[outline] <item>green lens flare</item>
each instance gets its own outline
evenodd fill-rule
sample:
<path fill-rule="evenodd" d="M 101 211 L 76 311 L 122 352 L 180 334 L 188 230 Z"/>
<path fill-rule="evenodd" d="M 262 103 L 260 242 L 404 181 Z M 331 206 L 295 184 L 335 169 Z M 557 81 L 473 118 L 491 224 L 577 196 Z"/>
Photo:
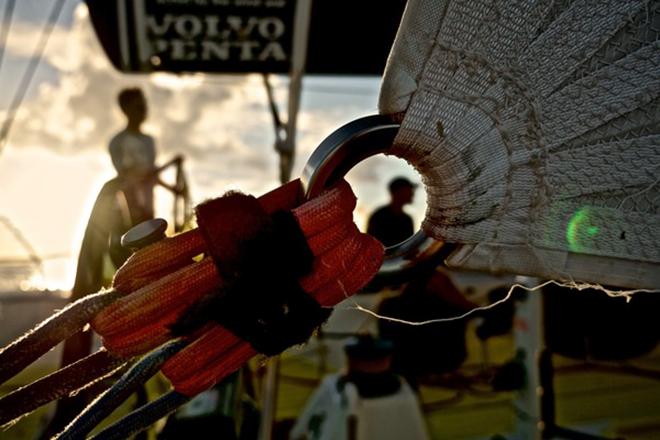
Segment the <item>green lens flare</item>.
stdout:
<path fill-rule="evenodd" d="M 585 249 L 585 239 L 597 236 L 600 230 L 598 226 L 593 225 L 589 207 L 584 207 L 576 211 L 570 219 L 566 228 L 566 239 L 570 250 L 573 251 L 579 252 Z"/>

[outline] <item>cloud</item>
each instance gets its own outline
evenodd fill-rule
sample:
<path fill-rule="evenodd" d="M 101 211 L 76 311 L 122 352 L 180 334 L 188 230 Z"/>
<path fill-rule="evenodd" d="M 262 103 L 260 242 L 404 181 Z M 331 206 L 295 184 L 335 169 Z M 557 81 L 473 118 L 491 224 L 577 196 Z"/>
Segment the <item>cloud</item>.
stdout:
<path fill-rule="evenodd" d="M 40 251 L 53 252 L 70 247 L 74 254 L 95 193 L 112 171 L 107 151 L 108 140 L 125 125 L 116 103 L 116 93 L 124 87 L 137 86 L 144 90 L 150 107 L 145 130 L 155 137 L 161 162 L 177 153 L 183 153 L 194 202 L 217 196 L 230 189 L 238 189 L 246 193 L 259 195 L 278 186 L 278 158 L 273 148 L 274 128 L 262 79 L 260 75 L 127 75 L 114 70 L 99 45 L 82 2 L 54 31 L 32 90 L 21 108 L 5 151 L 0 156 L 0 214 L 10 215 Z M 297 154 L 292 176 L 299 176 L 308 157 L 324 138 L 342 125 L 358 117 L 375 113 L 379 83 L 378 78 L 307 77 L 304 83 L 297 135 Z M 7 48 L 7 57 L 0 76 L 0 106 L 15 87 L 44 23 L 34 19 L 14 22 Z M 361 225 L 373 206 L 388 201 L 384 189 L 387 181 L 402 170 L 401 166 L 379 157 L 356 169 L 350 177 L 360 201 L 357 214 Z M 272 77 L 277 102 L 285 120 L 288 82 L 284 76 Z M 416 220 L 421 220 L 424 205 L 421 200 L 415 208 Z M 48 222 L 44 221 L 42 212 L 48 212 Z"/>
<path fill-rule="evenodd" d="M 109 139 L 125 125 L 116 103 L 116 93 L 125 86 L 137 86 L 145 90 L 151 112 L 144 129 L 155 137 L 161 161 L 177 153 L 184 153 L 189 159 L 189 168 L 195 172 L 193 179 L 199 188 L 238 185 L 263 188 L 276 184 L 278 158 L 273 149 L 274 129 L 261 76 L 257 75 L 210 75 L 200 74 L 179 76 L 168 74 L 141 75 L 117 73 L 105 57 L 91 26 L 85 4 L 81 2 L 69 18 L 64 17 L 65 25 L 56 25 L 42 61 L 41 76 L 37 77 L 32 92 L 21 108 L 9 139 L 9 149 L 41 148 L 67 155 L 93 151 L 105 154 Z M 299 175 L 307 158 L 324 138 L 343 124 L 358 117 L 375 113 L 379 81 L 375 78 L 349 78 L 305 77 L 298 123 L 297 154 L 293 175 Z M 27 61 L 36 43 L 43 24 L 34 20 L 14 22 L 6 50 L 11 59 Z M 288 82 L 285 77 L 273 77 L 275 95 L 285 120 Z M 382 166 L 369 169 L 356 172 L 357 179 L 377 184 Z M 0 81 L 17 81 L 18 69 L 6 68 Z M 8 90 L 0 92 L 6 98 Z"/>
<path fill-rule="evenodd" d="M 160 137 L 159 142 L 165 152 L 188 147 L 187 142 L 203 113 L 219 108 L 232 94 L 231 88 L 239 85 L 245 80 L 238 77 L 225 87 L 204 87 L 203 76 L 198 75 L 179 80 L 172 75 L 144 76 L 123 74 L 114 70 L 105 56 L 94 34 L 83 4 L 79 4 L 70 27 L 56 26 L 42 61 L 45 69 L 52 69 L 55 79 L 37 82 L 30 99 L 23 104 L 12 131 L 10 140 L 12 147 L 40 146 L 61 152 L 74 152 L 89 149 L 103 149 L 112 135 L 122 127 L 123 119 L 116 105 L 116 93 L 125 86 L 138 86 L 144 89 L 152 109 L 149 125 Z M 43 24 L 31 22 L 16 22 L 12 28 L 6 51 L 14 60 L 31 56 Z M 15 81 L 19 69 L 13 69 L 11 79 Z"/>
<path fill-rule="evenodd" d="M 140 75 L 119 73 L 112 68 L 94 34 L 85 4 L 76 6 L 71 21 L 64 17 L 65 26 L 56 26 L 44 55 L 42 71 L 50 72 L 46 81 L 42 76 L 19 112 L 9 140 L 11 148 L 38 147 L 69 154 L 92 150 L 105 151 L 109 140 L 125 124 L 116 104 L 116 94 L 122 87 L 137 86 L 145 90 L 151 111 L 144 130 L 155 136 L 160 156 L 165 158 L 175 153 L 185 153 L 194 161 L 206 161 L 197 168 L 204 169 L 211 159 L 217 172 L 258 178 L 264 174 L 277 175 L 277 158 L 273 151 L 274 130 L 261 77 L 257 75 L 207 75 L 201 74 L 178 76 L 168 74 Z M 307 157 L 324 137 L 342 124 L 358 116 L 375 112 L 378 83 L 376 79 L 312 79 L 306 79 L 298 128 L 298 156 L 294 173 L 299 173 Z M 14 59 L 30 57 L 43 24 L 33 21 L 19 21 L 13 25 L 6 52 Z M 287 81 L 280 77 L 274 79 L 278 103 L 285 115 Z M 342 87 L 353 87 L 348 93 L 342 93 Z"/>

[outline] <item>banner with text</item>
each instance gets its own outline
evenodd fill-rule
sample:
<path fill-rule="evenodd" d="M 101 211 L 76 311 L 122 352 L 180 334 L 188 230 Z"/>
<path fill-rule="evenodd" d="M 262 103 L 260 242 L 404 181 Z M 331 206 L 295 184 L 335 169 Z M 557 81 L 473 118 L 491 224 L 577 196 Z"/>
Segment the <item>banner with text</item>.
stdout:
<path fill-rule="evenodd" d="M 123 72 L 196 72 L 241 73 L 255 72 L 270 73 L 284 73 L 289 72 L 296 0 L 86 0 L 97 35 L 106 53 L 115 67 Z M 405 5 L 405 0 L 313 0 L 308 49 L 307 73 L 381 75 Z"/>
<path fill-rule="evenodd" d="M 105 0 L 88 0 L 91 17 L 103 46 L 118 46 L 106 51 L 115 67 L 123 71 L 146 72 L 156 71 L 251 72 L 284 72 L 288 71 L 292 40 L 292 28 L 295 0 L 118 0 L 114 2 Z"/>

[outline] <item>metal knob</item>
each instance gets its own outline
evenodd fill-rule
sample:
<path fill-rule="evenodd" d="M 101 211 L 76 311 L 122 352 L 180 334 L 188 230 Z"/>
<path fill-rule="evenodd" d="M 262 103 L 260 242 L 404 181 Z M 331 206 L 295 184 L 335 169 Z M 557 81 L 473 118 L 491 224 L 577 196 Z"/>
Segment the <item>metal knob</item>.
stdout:
<path fill-rule="evenodd" d="M 157 218 L 153 219 L 147 220 L 133 227 L 121 237 L 121 245 L 125 248 L 135 250 L 145 247 L 162 239 L 165 238 L 165 233 L 168 225 L 167 221 L 161 218 Z"/>

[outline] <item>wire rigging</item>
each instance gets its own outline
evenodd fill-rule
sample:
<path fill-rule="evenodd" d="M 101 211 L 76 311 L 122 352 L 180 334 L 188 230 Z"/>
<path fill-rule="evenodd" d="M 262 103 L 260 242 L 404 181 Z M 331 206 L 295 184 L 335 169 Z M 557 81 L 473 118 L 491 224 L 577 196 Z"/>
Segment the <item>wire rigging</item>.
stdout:
<path fill-rule="evenodd" d="M 2 71 L 2 67 L 9 31 L 11 27 L 16 0 L 7 0 L 4 10 L 2 23 L 2 27 L 0 30 L 0 72 Z"/>
<path fill-rule="evenodd" d="M 29 260 L 32 262 L 39 272 L 43 275 L 43 261 L 42 259 L 31 244 L 17 227 L 6 217 L 0 215 L 0 223 L 5 225 L 7 229 L 16 239 L 25 250 L 27 252 Z"/>
<path fill-rule="evenodd" d="M 7 115 L 0 130 L 0 153 L 6 144 L 9 134 L 17 113 L 31 84 L 37 69 L 41 61 L 45 49 L 63 9 L 66 0 L 56 0 L 49 15 L 48 20 L 41 34 L 40 39 L 31 57 L 25 72 L 11 102 Z"/>

